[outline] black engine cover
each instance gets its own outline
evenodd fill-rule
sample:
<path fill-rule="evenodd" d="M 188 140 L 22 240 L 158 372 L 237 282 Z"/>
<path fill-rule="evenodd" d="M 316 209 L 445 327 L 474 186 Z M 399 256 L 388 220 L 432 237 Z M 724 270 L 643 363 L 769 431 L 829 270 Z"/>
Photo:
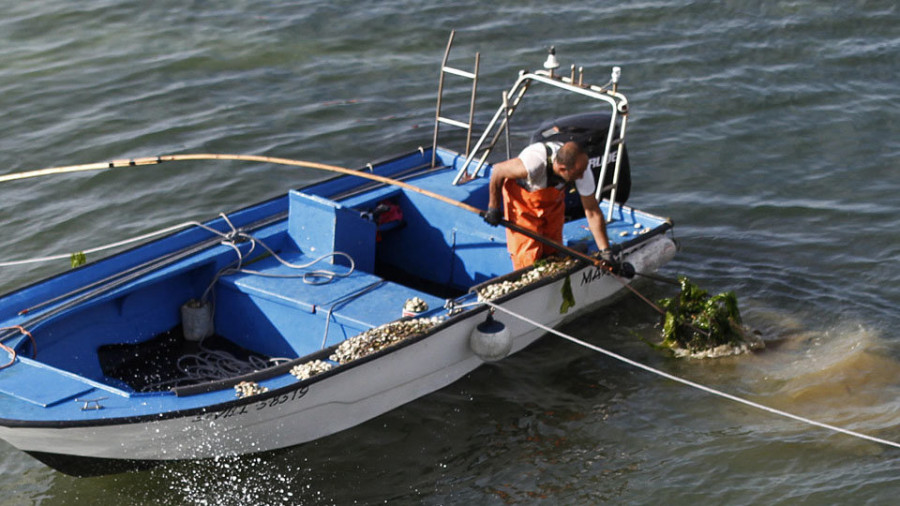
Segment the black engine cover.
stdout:
<path fill-rule="evenodd" d="M 595 181 L 599 180 L 603 153 L 606 143 L 611 118 L 609 114 L 599 113 L 584 113 L 567 116 L 544 122 L 532 136 L 531 142 L 563 142 L 574 141 L 580 144 L 589 157 L 588 169 L 593 170 Z M 624 205 L 630 194 L 631 185 L 630 168 L 626 145 L 623 151 L 616 202 Z M 583 217 L 583 209 L 577 191 L 567 189 L 566 200 L 566 213 L 569 218 Z M 615 145 L 610 150 L 605 185 L 612 183 L 618 149 Z M 603 193 L 602 198 L 609 198 L 610 191 Z M 614 139 L 618 139 L 618 129 L 615 130 Z"/>

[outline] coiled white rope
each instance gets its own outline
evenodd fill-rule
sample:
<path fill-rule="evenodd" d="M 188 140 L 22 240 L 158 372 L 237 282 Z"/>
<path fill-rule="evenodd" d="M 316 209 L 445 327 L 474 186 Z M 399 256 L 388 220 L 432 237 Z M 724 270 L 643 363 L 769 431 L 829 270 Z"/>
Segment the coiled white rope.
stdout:
<path fill-rule="evenodd" d="M 219 214 L 230 228 L 231 232 L 221 232 L 200 224 L 198 225 L 223 238 L 221 244 L 231 247 L 235 251 L 237 258 L 233 264 L 222 269 L 216 274 L 200 299 L 206 300 L 212 288 L 222 276 L 238 273 L 242 273 L 266 277 L 289 278 L 302 278 L 304 283 L 316 285 L 329 283 L 336 277 L 349 277 L 355 270 L 355 261 L 349 254 L 335 250 L 303 264 L 293 264 L 280 257 L 274 250 L 261 240 L 237 229 L 223 212 Z M 261 246 L 274 258 L 281 264 L 288 268 L 303 271 L 296 274 L 276 274 L 247 269 L 243 267 L 245 257 L 249 257 L 255 249 L 257 244 Z M 328 258 L 341 256 L 347 259 L 350 265 L 346 272 L 340 273 L 330 270 L 320 269 L 308 271 L 310 267 Z M 242 253 L 236 242 L 239 238 L 251 242 L 248 253 Z"/>
<path fill-rule="evenodd" d="M 260 371 L 289 361 L 292 359 L 279 357 L 266 359 L 251 355 L 244 361 L 225 351 L 206 348 L 201 342 L 200 349 L 197 353 L 181 355 L 176 362 L 176 367 L 181 376 L 170 379 L 144 385 L 139 390 L 144 392 L 156 391 L 165 387 L 174 387 L 197 384 L 231 378 Z"/>
<path fill-rule="evenodd" d="M 893 447 L 900 448 L 900 443 L 864 434 L 843 428 L 813 420 L 757 403 L 665 372 L 640 363 L 613 352 L 586 342 L 535 321 L 489 301 L 485 301 L 486 305 L 532 325 L 583 347 L 600 353 L 640 369 L 708 393 L 717 396 L 755 408 L 773 414 L 798 421 L 803 423 L 869 441 Z"/>

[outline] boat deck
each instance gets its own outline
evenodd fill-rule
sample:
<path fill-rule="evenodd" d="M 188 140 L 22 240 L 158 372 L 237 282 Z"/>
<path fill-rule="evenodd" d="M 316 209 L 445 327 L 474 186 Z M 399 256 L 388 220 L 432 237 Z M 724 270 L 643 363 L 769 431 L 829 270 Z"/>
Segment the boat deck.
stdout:
<path fill-rule="evenodd" d="M 408 298 L 419 297 L 432 309 L 442 308 L 444 299 L 381 278 L 375 275 L 356 269 L 351 272 L 349 267 L 321 262 L 301 271 L 284 265 L 271 256 L 252 265 L 252 270 L 260 274 L 240 273 L 221 277 L 216 309 L 230 315 L 234 311 L 242 311 L 246 316 L 239 319 L 230 319 L 229 336 L 257 336 L 275 332 L 283 336 L 290 349 L 258 350 L 273 356 L 304 356 L 369 329 L 400 318 L 404 303 Z M 321 269 L 332 271 L 336 274 L 328 283 L 314 284 L 303 280 L 302 274 Z M 306 264 L 315 260 L 298 252 L 283 254 L 283 260 L 296 265 Z"/>

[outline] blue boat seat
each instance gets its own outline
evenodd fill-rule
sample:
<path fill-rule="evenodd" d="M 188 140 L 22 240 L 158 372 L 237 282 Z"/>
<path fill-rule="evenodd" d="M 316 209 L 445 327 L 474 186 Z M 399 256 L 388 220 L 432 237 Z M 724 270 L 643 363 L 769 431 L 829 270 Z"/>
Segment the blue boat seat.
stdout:
<path fill-rule="evenodd" d="M 72 375 L 41 363 L 20 357 L 17 362 L 5 369 L 0 378 L 0 392 L 42 407 L 48 407 L 69 400 L 74 400 L 77 396 L 84 395 L 96 389 L 92 385 Z"/>

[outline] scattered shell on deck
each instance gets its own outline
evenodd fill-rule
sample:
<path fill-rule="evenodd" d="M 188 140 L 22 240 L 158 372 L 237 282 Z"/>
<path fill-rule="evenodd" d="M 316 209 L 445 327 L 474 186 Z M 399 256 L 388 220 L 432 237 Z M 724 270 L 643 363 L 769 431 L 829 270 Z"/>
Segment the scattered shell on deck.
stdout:
<path fill-rule="evenodd" d="M 575 265 L 578 261 L 567 258 L 543 262 L 527 271 L 518 279 L 514 281 L 502 281 L 485 286 L 478 290 L 478 299 L 481 301 L 495 299 L 519 289 L 523 288 L 541 279 L 554 275 Z"/>
<path fill-rule="evenodd" d="M 403 307 L 404 311 L 408 311 L 414 313 L 419 313 L 427 311 L 429 308 L 427 303 L 422 299 L 418 297 L 414 297 L 410 299 L 407 299 Z"/>
<path fill-rule="evenodd" d="M 344 364 L 371 354 L 409 338 L 424 333 L 442 321 L 442 317 L 433 317 L 404 320 L 399 320 L 371 329 L 344 341 L 336 348 L 334 354 L 329 357 L 332 361 Z"/>
<path fill-rule="evenodd" d="M 290 373 L 299 380 L 303 380 L 324 372 L 329 370 L 333 367 L 330 363 L 320 360 L 312 361 L 297 365 L 290 370 Z"/>
<path fill-rule="evenodd" d="M 618 234 L 622 237 L 628 236 L 631 233 L 628 231 L 623 231 Z"/>
<path fill-rule="evenodd" d="M 262 387 L 257 383 L 248 381 L 244 381 L 234 386 L 236 393 L 236 397 L 242 398 L 266 392 L 269 389 L 266 387 Z"/>

